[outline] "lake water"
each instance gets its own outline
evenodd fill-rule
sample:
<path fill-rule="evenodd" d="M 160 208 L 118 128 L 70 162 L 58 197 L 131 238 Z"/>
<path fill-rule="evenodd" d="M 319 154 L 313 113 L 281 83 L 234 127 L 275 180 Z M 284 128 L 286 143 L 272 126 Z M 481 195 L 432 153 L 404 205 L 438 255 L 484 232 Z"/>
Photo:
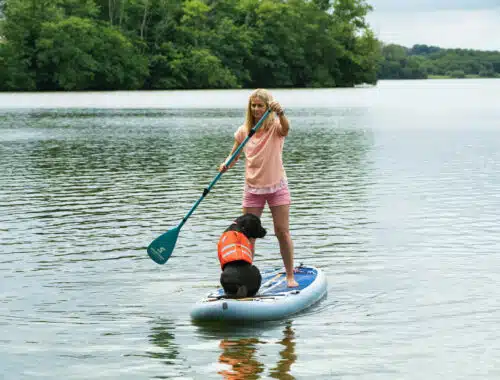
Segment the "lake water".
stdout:
<path fill-rule="evenodd" d="M 191 323 L 188 312 L 194 303 L 218 285 L 219 271 L 215 246 L 222 231 L 240 212 L 243 172 L 241 163 L 224 175 L 182 229 L 172 258 L 162 267 L 149 259 L 145 247 L 156 237 L 178 224 L 217 173 L 216 166 L 228 155 L 234 130 L 241 124 L 249 90 L 43 94 L 0 94 L 0 378 L 7 379 L 499 379 L 500 373 L 500 80 L 383 81 L 373 88 L 272 91 L 285 108 L 293 127 L 285 145 L 284 160 L 292 192 L 291 227 L 297 261 L 323 268 L 328 280 L 328 297 L 306 312 L 284 321 L 243 326 L 202 326 Z M 262 220 L 271 233 L 257 245 L 257 264 L 261 267 L 282 264 L 268 209 Z"/>

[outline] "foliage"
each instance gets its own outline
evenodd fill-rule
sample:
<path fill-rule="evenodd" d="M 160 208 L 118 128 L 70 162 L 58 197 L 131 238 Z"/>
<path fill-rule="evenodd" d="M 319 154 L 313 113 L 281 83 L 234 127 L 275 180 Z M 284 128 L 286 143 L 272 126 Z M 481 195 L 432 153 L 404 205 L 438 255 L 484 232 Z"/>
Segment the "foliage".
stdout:
<path fill-rule="evenodd" d="M 45 74 L 44 81 L 39 83 L 42 89 L 48 90 L 119 89 L 140 89 L 147 74 L 147 62 L 145 58 L 137 54 L 131 43 L 118 31 L 110 27 L 96 23 L 91 20 L 75 17 L 71 17 L 57 22 L 44 23 L 37 44 L 37 56 L 38 71 Z"/>
<path fill-rule="evenodd" d="M 381 45 L 367 24 L 366 16 L 373 8 L 363 0 L 0 0 L 0 90 L 22 91 L 53 90 L 184 89 L 262 87 L 349 87 L 364 83 L 376 83 L 379 78 L 424 78 L 433 75 L 492 77 L 500 74 L 500 53 L 441 48 L 423 45 L 408 48 L 396 45 Z"/>
<path fill-rule="evenodd" d="M 390 44 L 382 47 L 382 52 L 383 58 L 381 62 L 378 75 L 379 79 L 416 79 L 427 78 L 428 76 L 439 77 L 465 78 L 469 76 L 492 77 L 496 77 L 500 76 L 500 52 L 493 52 L 463 49 L 443 49 L 435 46 L 419 45 L 415 45 L 411 48 L 407 48 L 399 45 Z"/>
<path fill-rule="evenodd" d="M 380 47 L 364 19 L 371 8 L 362 0 L 161 0 L 2 0 L 5 18 L 1 27 L 5 35 L 0 52 L 0 90 L 50 90 L 214 88 L 263 87 L 312 87 L 351 86 L 364 82 L 375 83 Z"/>

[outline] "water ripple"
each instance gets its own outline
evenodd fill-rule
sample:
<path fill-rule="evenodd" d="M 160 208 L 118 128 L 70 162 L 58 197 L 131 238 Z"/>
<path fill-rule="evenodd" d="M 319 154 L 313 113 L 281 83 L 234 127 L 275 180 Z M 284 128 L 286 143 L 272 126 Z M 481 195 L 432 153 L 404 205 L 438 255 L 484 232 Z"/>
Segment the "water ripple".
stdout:
<path fill-rule="evenodd" d="M 126 110 L 87 110 L 3 111 L 0 115 L 0 223 L 1 255 L 0 325 L 4 326 L 0 364 L 15 378 L 47 377 L 74 378 L 126 377 L 131 378 L 216 378 L 238 370 L 238 360 L 249 370 L 271 378 L 439 378 L 495 378 L 494 353 L 498 351 L 499 290 L 496 285 L 500 240 L 500 156 L 498 148 L 500 133 L 496 128 L 469 128 L 467 119 L 449 117 L 457 128 L 417 128 L 418 114 L 401 128 L 399 115 L 363 107 L 355 108 L 290 109 L 293 130 L 285 145 L 285 164 L 292 192 L 291 227 L 297 261 L 321 267 L 328 277 L 328 296 L 303 314 L 288 321 L 234 328 L 193 326 L 187 317 L 191 305 L 219 283 L 215 246 L 221 232 L 241 210 L 242 164 L 225 174 L 182 229 L 173 256 L 164 267 L 153 264 L 144 249 L 157 236 L 178 224 L 216 174 L 216 166 L 225 158 L 232 143 L 232 133 L 243 117 L 240 109 Z M 282 263 L 268 210 L 262 219 L 270 234 L 256 244 L 258 266 L 276 266 Z"/>

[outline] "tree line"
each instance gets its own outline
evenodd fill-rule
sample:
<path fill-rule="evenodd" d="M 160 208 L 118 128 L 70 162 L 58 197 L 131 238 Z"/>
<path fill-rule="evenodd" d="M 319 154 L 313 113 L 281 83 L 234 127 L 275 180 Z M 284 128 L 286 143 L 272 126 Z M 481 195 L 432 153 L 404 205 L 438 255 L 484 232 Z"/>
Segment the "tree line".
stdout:
<path fill-rule="evenodd" d="M 260 87 L 347 87 L 362 83 L 376 83 L 380 46 L 364 17 L 372 8 L 363 0 L 94 0 L 0 0 L 2 18 L 0 22 L 0 90 L 17 91 L 155 89 L 251 88 Z"/>
<path fill-rule="evenodd" d="M 477 77 L 500 77 L 500 52 L 496 51 L 483 51 L 467 49 L 445 49 L 434 46 L 422 45 L 415 45 L 411 48 L 406 47 L 394 44 L 390 44 L 382 47 L 382 57 L 378 73 L 378 79 L 425 79 L 431 77 L 450 77 L 454 78 Z"/>
<path fill-rule="evenodd" d="M 0 0 L 0 91 L 53 91 L 165 89 L 328 87 L 351 87 L 362 83 L 374 84 L 380 79 L 406 79 L 442 76 L 462 77 L 469 76 L 494 77 L 500 75 L 500 52 L 485 52 L 418 45 L 408 48 L 397 45 L 385 45 L 376 39 L 366 20 L 366 16 L 373 8 L 364 0 Z"/>

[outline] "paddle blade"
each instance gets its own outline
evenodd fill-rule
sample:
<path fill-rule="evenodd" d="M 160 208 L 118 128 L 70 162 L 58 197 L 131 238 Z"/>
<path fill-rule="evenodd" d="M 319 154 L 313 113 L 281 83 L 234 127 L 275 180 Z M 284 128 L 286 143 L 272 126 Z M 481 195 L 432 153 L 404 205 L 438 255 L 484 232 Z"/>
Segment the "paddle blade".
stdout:
<path fill-rule="evenodd" d="M 159 264 L 164 264 L 168 260 L 172 253 L 174 249 L 178 236 L 180 228 L 176 227 L 168 231 L 157 238 L 148 246 L 147 251 L 150 258 L 154 261 Z"/>

